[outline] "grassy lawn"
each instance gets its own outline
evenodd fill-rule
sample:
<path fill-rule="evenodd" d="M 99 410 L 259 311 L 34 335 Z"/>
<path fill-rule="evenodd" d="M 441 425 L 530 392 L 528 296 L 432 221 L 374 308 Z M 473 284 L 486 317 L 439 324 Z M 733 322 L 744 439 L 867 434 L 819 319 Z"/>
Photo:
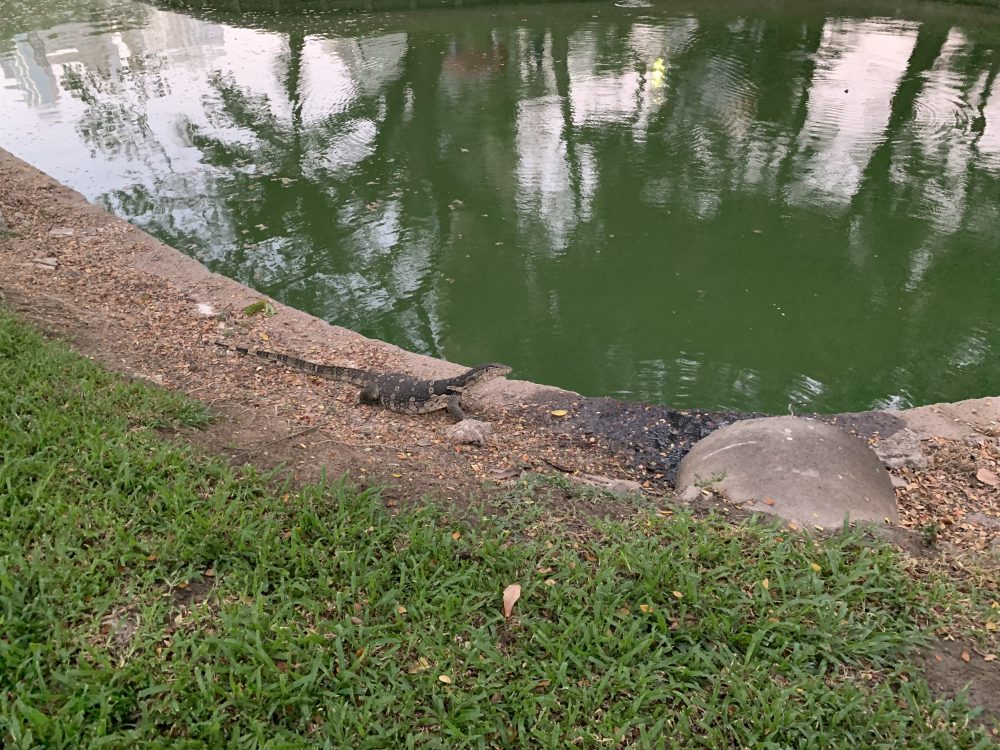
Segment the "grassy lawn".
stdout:
<path fill-rule="evenodd" d="M 162 391 L 124 382 L 0 314 L 0 745 L 11 748 L 476 748 L 499 747 L 911 748 L 990 747 L 961 702 L 934 702 L 906 653 L 960 595 L 939 581 L 915 583 L 892 548 L 845 534 L 820 544 L 780 528 L 640 510 L 634 521 L 573 532 L 543 519 L 545 482 L 511 493 L 510 512 L 462 525 L 434 505 L 389 515 L 376 495 L 335 482 L 300 489 L 196 453 L 162 434 L 176 427 L 196 427 L 208 418 L 199 405 Z M 515 582 L 524 590 L 509 620 L 501 613 L 501 591 Z"/>

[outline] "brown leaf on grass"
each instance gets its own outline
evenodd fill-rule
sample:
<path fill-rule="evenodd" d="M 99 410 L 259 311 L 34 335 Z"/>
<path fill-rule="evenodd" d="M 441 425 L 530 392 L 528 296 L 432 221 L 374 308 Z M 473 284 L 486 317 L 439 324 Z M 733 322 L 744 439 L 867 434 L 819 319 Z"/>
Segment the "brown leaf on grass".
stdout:
<path fill-rule="evenodd" d="M 976 474 L 976 478 L 981 482 L 990 486 L 996 486 L 1000 485 L 1000 478 L 997 474 L 990 470 L 985 468 L 980 468 Z"/>
<path fill-rule="evenodd" d="M 536 694 L 544 692 L 551 685 L 551 681 L 547 679 L 542 679 L 534 686 L 533 690 Z"/>
<path fill-rule="evenodd" d="M 510 619 L 514 607 L 521 595 L 521 588 L 519 584 L 511 584 L 504 589 L 503 594 L 503 614 L 506 619 Z"/>
<path fill-rule="evenodd" d="M 415 674 L 430 669 L 430 662 L 425 657 L 421 657 L 409 666 L 407 670 L 409 674 Z"/>

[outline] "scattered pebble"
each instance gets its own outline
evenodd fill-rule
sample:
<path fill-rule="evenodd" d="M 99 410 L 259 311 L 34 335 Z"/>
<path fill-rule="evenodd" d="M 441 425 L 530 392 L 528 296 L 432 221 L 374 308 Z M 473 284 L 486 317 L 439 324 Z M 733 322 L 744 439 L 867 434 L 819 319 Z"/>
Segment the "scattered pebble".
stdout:
<path fill-rule="evenodd" d="M 465 419 L 450 426 L 446 431 L 446 436 L 451 443 L 458 445 L 466 444 L 473 445 L 485 445 L 487 438 L 494 432 L 491 423 L 469 418 Z"/>

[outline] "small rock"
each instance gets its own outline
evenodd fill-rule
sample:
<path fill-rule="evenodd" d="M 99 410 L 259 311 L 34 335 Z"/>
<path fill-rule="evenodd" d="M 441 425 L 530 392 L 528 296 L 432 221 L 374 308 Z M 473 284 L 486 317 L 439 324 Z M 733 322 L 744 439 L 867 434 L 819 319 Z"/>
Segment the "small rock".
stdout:
<path fill-rule="evenodd" d="M 700 489 L 694 485 L 690 485 L 681 493 L 680 498 L 684 503 L 691 503 L 698 499 L 701 495 Z"/>
<path fill-rule="evenodd" d="M 40 257 L 32 260 L 30 264 L 34 267 L 50 271 L 55 270 L 58 264 L 56 257 Z"/>
<path fill-rule="evenodd" d="M 597 487 L 613 494 L 641 494 L 642 488 L 640 483 L 634 481 L 618 479 L 614 479 L 602 476 L 585 474 L 572 474 L 567 476 L 570 480 L 591 486 Z"/>
<path fill-rule="evenodd" d="M 877 442 L 872 448 L 885 466 L 891 469 L 904 468 L 924 469 L 928 466 L 926 457 L 922 451 L 920 439 L 916 433 L 908 429 L 903 429 Z"/>
<path fill-rule="evenodd" d="M 196 307 L 199 315 L 209 317 L 216 315 L 213 305 L 202 303 L 198 303 Z"/>
<path fill-rule="evenodd" d="M 908 484 L 907 480 L 899 476 L 890 473 L 890 480 L 894 488 L 898 489 L 905 488 Z"/>
<path fill-rule="evenodd" d="M 498 469 L 491 472 L 491 477 L 496 480 L 501 481 L 518 478 L 524 471 L 518 467 L 512 467 L 514 468 Z"/>
<path fill-rule="evenodd" d="M 75 230 L 71 228 L 65 227 L 57 227 L 50 230 L 48 234 L 51 237 L 69 237 L 74 236 Z"/>
<path fill-rule="evenodd" d="M 965 521 L 983 526 L 992 530 L 1000 530 L 1000 518 L 989 516 L 983 513 L 972 513 L 965 516 Z"/>
<path fill-rule="evenodd" d="M 446 431 L 446 437 L 454 444 L 468 444 L 483 445 L 486 439 L 494 431 L 490 423 L 474 419 L 466 419 L 450 426 Z"/>
<path fill-rule="evenodd" d="M 994 487 L 1000 484 L 1000 479 L 995 472 L 985 468 L 981 468 L 977 471 L 976 478 L 982 483 Z"/>

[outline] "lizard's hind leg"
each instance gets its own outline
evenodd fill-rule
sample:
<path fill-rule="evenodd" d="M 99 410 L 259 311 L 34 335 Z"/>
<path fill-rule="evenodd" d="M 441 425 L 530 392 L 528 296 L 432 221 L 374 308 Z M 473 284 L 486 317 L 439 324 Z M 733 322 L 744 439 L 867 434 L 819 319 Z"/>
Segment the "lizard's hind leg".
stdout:
<path fill-rule="evenodd" d="M 359 402 L 367 404 L 380 404 L 379 391 L 378 385 L 372 384 L 364 387 L 359 394 Z"/>

